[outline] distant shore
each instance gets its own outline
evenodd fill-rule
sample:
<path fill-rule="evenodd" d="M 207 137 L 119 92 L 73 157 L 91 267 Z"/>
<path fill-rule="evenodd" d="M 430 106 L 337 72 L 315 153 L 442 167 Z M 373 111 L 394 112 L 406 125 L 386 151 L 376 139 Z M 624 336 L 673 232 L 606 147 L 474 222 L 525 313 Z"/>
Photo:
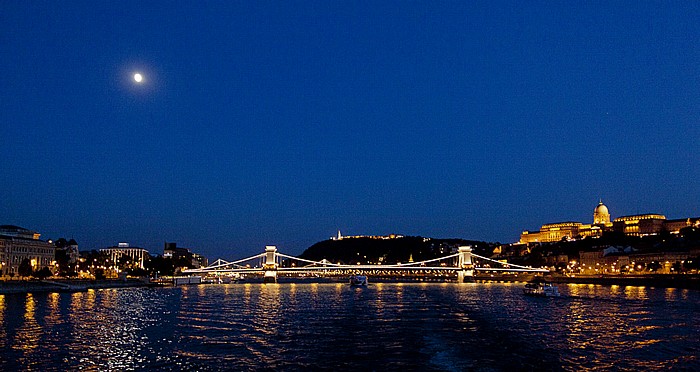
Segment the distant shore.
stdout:
<path fill-rule="evenodd" d="M 549 275 L 545 276 L 546 280 L 556 283 L 565 284 L 582 284 L 630 286 L 641 286 L 663 288 L 694 289 L 696 290 L 700 289 L 700 275 L 669 275 L 659 274 L 657 275 L 641 275 L 637 276 L 623 275 L 578 275 L 574 276 L 554 275 Z M 482 276 L 476 276 L 475 280 L 481 282 L 497 281 L 514 282 L 524 282 L 532 279 L 532 276 L 509 276 L 505 275 L 492 277 Z"/>
<path fill-rule="evenodd" d="M 164 284 L 152 283 L 146 280 L 134 279 L 120 280 L 116 279 L 98 280 L 78 280 L 56 279 L 54 280 L 16 280 L 0 281 L 0 294 L 68 292 L 79 292 L 91 289 L 126 288 L 135 287 L 160 287 Z M 671 288 L 700 290 L 700 275 L 658 275 L 636 276 L 619 275 L 609 276 L 578 275 L 576 276 L 548 275 L 544 277 L 552 283 L 565 284 L 586 284 L 612 286 L 638 286 L 662 288 Z M 478 283 L 499 282 L 526 282 L 534 278 L 533 274 L 517 275 L 476 275 L 473 280 Z M 378 278 L 370 278 L 370 282 L 377 283 L 422 282 L 441 282 L 450 281 L 443 278 L 420 278 L 380 277 Z M 280 278 L 280 284 L 315 281 L 320 282 L 345 282 L 345 278 L 318 278 L 308 279 Z M 256 283 L 259 281 L 251 280 L 246 283 Z"/>
<path fill-rule="evenodd" d="M 648 276 L 577 276 L 573 277 L 561 276 L 554 276 L 548 279 L 555 283 L 595 284 L 604 285 L 633 286 L 639 286 L 663 288 L 693 289 L 697 290 L 700 289 L 700 276 L 696 275 L 650 275 Z"/>
<path fill-rule="evenodd" d="M 56 279 L 54 280 L 16 280 L 0 281 L 0 294 L 25 293 L 67 292 L 77 292 L 86 291 L 90 289 L 124 288 L 131 287 L 142 287 L 157 286 L 159 285 L 136 279 L 119 280 L 115 279 L 111 280 L 107 279 L 103 280 L 76 280 Z"/>

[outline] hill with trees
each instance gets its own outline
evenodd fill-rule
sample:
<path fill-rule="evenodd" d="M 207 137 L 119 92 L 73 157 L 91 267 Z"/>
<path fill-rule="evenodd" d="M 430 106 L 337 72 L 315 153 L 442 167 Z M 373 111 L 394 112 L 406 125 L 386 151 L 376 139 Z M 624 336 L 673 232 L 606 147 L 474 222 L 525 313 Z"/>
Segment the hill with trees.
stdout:
<path fill-rule="evenodd" d="M 408 236 L 388 239 L 382 239 L 366 237 L 334 239 L 319 242 L 306 249 L 299 257 L 315 261 L 327 260 L 334 263 L 349 264 L 387 264 L 406 263 L 411 259 L 416 262 L 442 257 L 457 251 L 458 246 L 466 245 L 471 246 L 475 254 L 490 256 L 493 248 L 499 244 L 480 241 L 457 239 L 440 239 Z"/>

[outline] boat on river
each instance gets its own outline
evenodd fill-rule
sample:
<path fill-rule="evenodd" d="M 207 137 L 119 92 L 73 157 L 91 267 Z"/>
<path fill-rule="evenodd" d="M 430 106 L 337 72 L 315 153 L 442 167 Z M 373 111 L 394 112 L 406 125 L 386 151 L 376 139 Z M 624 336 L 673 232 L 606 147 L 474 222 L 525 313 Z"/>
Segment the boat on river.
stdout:
<path fill-rule="evenodd" d="M 354 275 L 349 278 L 349 284 L 352 286 L 367 286 L 368 283 L 367 276 L 358 275 Z"/>
<path fill-rule="evenodd" d="M 524 295 L 530 296 L 541 297 L 559 297 L 560 295 L 559 291 L 557 286 L 545 281 L 541 279 L 537 280 L 537 279 L 527 283 L 523 289 Z"/>

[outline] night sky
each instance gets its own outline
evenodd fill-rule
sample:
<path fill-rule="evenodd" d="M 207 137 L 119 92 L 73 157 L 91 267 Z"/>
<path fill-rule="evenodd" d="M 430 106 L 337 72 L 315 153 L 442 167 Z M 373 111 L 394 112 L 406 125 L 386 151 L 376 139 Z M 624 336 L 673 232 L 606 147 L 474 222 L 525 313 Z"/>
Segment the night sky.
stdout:
<path fill-rule="evenodd" d="M 600 197 L 614 216 L 654 212 L 673 218 L 700 217 L 700 2 L 465 2 L 290 1 L 268 2 L 18 1 L 0 2 L 0 224 L 14 224 L 42 233 L 42 239 L 75 238 L 83 251 L 114 245 L 122 240 L 160 254 L 165 240 L 214 258 L 240 258 L 262 252 L 266 244 L 277 245 L 283 253 L 298 254 L 312 244 L 336 234 L 397 234 L 515 242 L 523 229 L 538 229 L 542 223 L 572 220 L 589 223 Z M 140 85 L 132 79 L 137 71 L 145 77 Z"/>

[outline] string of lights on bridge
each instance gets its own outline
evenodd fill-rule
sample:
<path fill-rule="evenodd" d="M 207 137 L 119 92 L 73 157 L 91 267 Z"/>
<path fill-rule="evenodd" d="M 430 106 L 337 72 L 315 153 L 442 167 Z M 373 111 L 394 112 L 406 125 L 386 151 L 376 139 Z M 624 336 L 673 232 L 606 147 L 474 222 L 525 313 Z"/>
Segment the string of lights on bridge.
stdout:
<path fill-rule="evenodd" d="M 471 253 L 471 249 L 465 250 L 442 257 L 416 262 L 401 263 L 384 265 L 380 264 L 374 265 L 358 265 L 334 263 L 327 260 L 315 261 L 292 256 L 277 252 L 276 247 L 268 246 L 266 252 L 249 257 L 230 262 L 220 259 L 216 260 L 212 265 L 204 268 L 185 270 L 184 274 L 209 274 L 232 273 L 260 273 L 272 270 L 283 273 L 289 273 L 320 272 L 332 270 L 344 270 L 369 271 L 373 270 L 392 271 L 406 270 L 435 271 L 462 271 L 466 269 L 481 271 L 522 272 L 546 273 L 550 270 L 540 269 L 519 265 L 506 263 Z M 502 266 L 500 267 L 480 267 L 472 264 L 472 257 Z M 445 265 L 435 266 L 427 266 L 429 264 L 457 258 L 457 265 L 449 266 Z M 283 258 L 289 261 L 288 265 L 279 265 Z M 295 266 L 294 261 L 306 264 L 306 266 Z M 242 265 L 247 262 L 251 263 L 255 262 L 254 267 L 249 264 Z"/>

